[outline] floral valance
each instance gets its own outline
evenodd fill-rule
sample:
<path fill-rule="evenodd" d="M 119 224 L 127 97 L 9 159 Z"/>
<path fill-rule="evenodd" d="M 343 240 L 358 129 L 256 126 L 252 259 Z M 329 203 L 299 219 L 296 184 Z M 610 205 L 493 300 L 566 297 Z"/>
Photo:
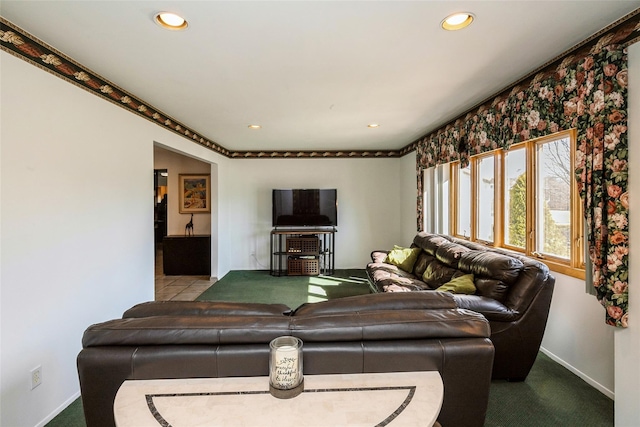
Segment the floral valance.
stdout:
<path fill-rule="evenodd" d="M 422 229 L 422 169 L 457 160 L 466 165 L 470 156 L 501 148 L 508 149 L 512 144 L 564 130 L 577 128 L 577 143 L 575 176 L 583 203 L 588 232 L 589 255 L 593 265 L 593 282 L 599 302 L 606 308 L 606 323 L 626 327 L 628 318 L 628 190 L 627 93 L 627 60 L 626 47 L 630 41 L 639 36 L 640 26 L 636 17 L 549 67 L 452 123 L 421 139 L 416 145 L 418 185 L 418 229 Z"/>

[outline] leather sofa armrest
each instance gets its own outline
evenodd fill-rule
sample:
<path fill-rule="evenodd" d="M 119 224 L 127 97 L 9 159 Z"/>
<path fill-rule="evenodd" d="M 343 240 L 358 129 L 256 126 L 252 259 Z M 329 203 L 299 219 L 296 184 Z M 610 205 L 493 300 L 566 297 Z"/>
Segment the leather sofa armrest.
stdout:
<path fill-rule="evenodd" d="M 467 309 L 482 314 L 487 320 L 492 321 L 510 322 L 516 320 L 520 317 L 520 313 L 517 311 L 507 307 L 505 305 L 494 299 L 475 295 L 453 294 L 453 298 L 459 309 L 460 308 Z"/>
<path fill-rule="evenodd" d="M 390 251 L 386 250 L 375 250 L 371 252 L 371 258 L 374 263 L 384 263 Z"/>

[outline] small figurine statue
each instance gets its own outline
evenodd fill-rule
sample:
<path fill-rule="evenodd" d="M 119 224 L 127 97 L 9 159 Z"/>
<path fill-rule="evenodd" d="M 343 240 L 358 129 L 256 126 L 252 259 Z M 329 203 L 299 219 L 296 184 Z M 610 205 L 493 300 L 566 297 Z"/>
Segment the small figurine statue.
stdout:
<path fill-rule="evenodd" d="M 192 236 L 193 236 L 193 214 L 191 214 L 191 218 L 189 222 L 186 224 L 185 229 L 185 236 L 189 235 Z"/>

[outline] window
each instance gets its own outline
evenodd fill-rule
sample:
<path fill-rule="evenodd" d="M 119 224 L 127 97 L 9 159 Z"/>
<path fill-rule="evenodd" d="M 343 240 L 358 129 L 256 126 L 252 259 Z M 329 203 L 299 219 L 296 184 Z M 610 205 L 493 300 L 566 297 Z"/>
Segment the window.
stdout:
<path fill-rule="evenodd" d="M 570 259 L 571 237 L 570 227 L 571 223 L 571 185 L 572 179 L 570 153 L 570 141 L 567 137 L 548 141 L 541 141 L 536 144 L 536 202 L 535 206 L 536 216 L 535 237 L 536 235 L 535 248 L 541 254 L 560 258 L 566 260 Z"/>
<path fill-rule="evenodd" d="M 471 168 L 469 166 L 465 168 L 457 168 L 457 180 L 455 188 L 457 189 L 457 196 L 452 200 L 457 200 L 456 209 L 456 217 L 454 222 L 456 225 L 455 229 L 457 235 L 468 239 L 471 235 L 471 226 L 472 222 L 471 217 L 472 212 L 471 207 L 471 181 Z"/>
<path fill-rule="evenodd" d="M 424 230 L 432 233 L 449 234 L 449 217 L 448 213 L 450 188 L 449 190 L 449 178 L 450 166 L 445 164 L 430 168 L 424 171 L 424 210 Z"/>
<path fill-rule="evenodd" d="M 584 278 L 584 248 L 582 212 L 573 173 L 574 165 L 571 153 L 575 152 L 575 131 L 568 131 L 514 145 L 507 151 L 499 150 L 472 157 L 468 167 L 461 169 L 458 162 L 452 163 L 450 175 L 456 179 L 451 186 L 451 198 L 453 202 L 449 213 L 452 228 L 456 236 L 514 250 L 542 260 L 553 270 L 576 277 Z M 439 206 L 446 212 L 446 206 Z"/>
<path fill-rule="evenodd" d="M 526 197 L 527 192 L 526 183 L 526 152 L 524 147 L 508 150 L 504 155 L 505 168 L 504 191 L 504 227 L 503 229 L 505 246 L 523 249 L 526 247 L 527 202 Z"/>
<path fill-rule="evenodd" d="M 476 238 L 485 242 L 494 242 L 494 215 L 495 193 L 495 177 L 494 173 L 495 169 L 495 158 L 493 154 L 489 156 L 478 158 L 476 163 L 477 169 L 477 177 L 475 182 L 476 192 L 476 230 Z"/>

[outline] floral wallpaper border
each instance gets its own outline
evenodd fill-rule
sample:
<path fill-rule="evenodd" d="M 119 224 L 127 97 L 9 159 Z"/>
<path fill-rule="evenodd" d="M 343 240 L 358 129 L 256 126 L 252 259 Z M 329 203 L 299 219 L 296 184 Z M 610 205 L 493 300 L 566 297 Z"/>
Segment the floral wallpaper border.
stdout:
<path fill-rule="evenodd" d="M 357 150 L 323 151 L 231 151 L 183 124 L 93 72 L 0 16 L 0 48 L 5 51 L 100 97 L 198 144 L 230 158 L 385 158 L 402 157 L 413 150 L 408 146 L 398 150 Z"/>
<path fill-rule="evenodd" d="M 577 143 L 575 176 L 583 203 L 588 231 L 589 256 L 593 264 L 593 282 L 598 300 L 605 309 L 606 324 L 623 327 L 628 326 L 628 206 L 627 63 L 626 47 L 640 38 L 640 14 L 634 13 L 624 22 L 539 72 L 526 81 L 522 81 L 471 112 L 418 141 L 416 149 L 418 200 L 418 230 L 422 229 L 422 171 L 435 165 L 460 160 L 463 165 L 467 164 L 470 156 L 500 148 L 507 149 L 515 143 L 573 128 L 577 129 Z"/>

